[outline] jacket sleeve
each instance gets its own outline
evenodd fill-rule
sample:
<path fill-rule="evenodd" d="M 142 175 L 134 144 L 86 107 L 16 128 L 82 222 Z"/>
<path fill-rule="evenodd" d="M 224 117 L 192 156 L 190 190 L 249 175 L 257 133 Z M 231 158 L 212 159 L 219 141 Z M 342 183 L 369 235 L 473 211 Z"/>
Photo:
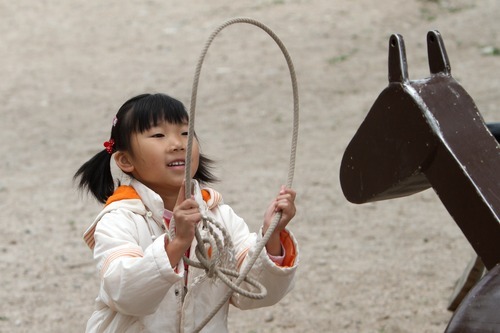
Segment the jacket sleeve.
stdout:
<path fill-rule="evenodd" d="M 136 215 L 131 212 L 118 209 L 105 214 L 97 225 L 94 235 L 96 243 L 94 250 L 94 257 L 101 280 L 99 296 L 111 309 L 127 315 L 142 316 L 154 313 L 172 285 L 181 280 L 182 276 L 176 274 L 171 266 L 164 248 L 164 235 L 159 237 L 143 250 L 139 244 L 140 235 L 136 223 L 146 223 L 141 216 Z"/>
<path fill-rule="evenodd" d="M 263 284 L 267 291 L 267 296 L 260 300 L 251 299 L 236 293 L 234 293 L 231 299 L 232 304 L 241 309 L 250 309 L 274 305 L 284 297 L 293 287 L 295 273 L 299 262 L 298 253 L 298 246 L 296 240 L 290 232 L 286 230 L 288 252 L 286 260 L 287 266 L 279 266 L 272 261 L 264 248 L 259 255 L 256 261 L 249 272 L 249 276 Z M 241 271 L 247 264 L 249 260 L 254 254 L 256 250 L 256 245 L 262 240 L 261 231 L 258 233 L 250 233 L 247 224 L 226 205 L 221 205 L 220 207 L 222 218 L 228 229 L 231 233 L 234 245 L 238 271 Z M 244 281 L 240 286 L 247 290 L 252 290 Z"/>

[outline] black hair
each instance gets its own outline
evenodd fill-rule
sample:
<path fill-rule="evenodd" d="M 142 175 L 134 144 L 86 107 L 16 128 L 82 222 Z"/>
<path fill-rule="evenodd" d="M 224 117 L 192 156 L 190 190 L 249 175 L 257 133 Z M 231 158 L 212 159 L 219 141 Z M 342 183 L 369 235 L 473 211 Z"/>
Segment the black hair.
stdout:
<path fill-rule="evenodd" d="M 113 152 L 120 150 L 131 152 L 131 144 L 130 139 L 132 133 L 141 133 L 164 121 L 175 124 L 179 124 L 189 121 L 189 116 L 183 104 L 179 101 L 165 94 L 142 94 L 134 97 L 125 102 L 118 111 L 113 122 L 110 139 L 114 141 L 113 145 L 99 152 L 79 168 L 73 178 L 78 184 L 79 190 L 87 190 L 100 202 L 104 203 L 114 193 L 114 183 L 110 167 L 110 160 Z M 193 178 L 206 183 L 216 182 L 217 178 L 211 172 L 213 161 L 200 153 L 199 160 L 199 165 Z"/>

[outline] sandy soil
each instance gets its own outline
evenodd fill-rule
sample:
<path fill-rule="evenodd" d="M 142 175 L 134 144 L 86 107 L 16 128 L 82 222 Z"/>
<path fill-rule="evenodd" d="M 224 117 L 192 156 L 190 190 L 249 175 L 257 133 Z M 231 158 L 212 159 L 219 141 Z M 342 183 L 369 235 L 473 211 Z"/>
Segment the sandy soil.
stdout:
<path fill-rule="evenodd" d="M 231 17 L 248 16 L 267 24 L 283 40 L 293 59 L 298 77 L 301 109 L 299 139 L 294 187 L 298 190 L 298 214 L 292 227 L 300 242 L 302 259 L 295 289 L 277 306 L 249 312 L 231 310 L 230 325 L 233 332 L 443 332 L 452 313 L 445 310 L 454 285 L 472 254 L 471 247 L 432 190 L 401 199 L 362 205 L 349 204 L 344 198 L 337 178 L 343 151 L 380 92 L 387 86 L 387 45 L 392 32 L 404 35 L 411 80 L 429 76 L 425 40 L 428 30 L 437 29 L 443 34 L 454 76 L 472 96 L 486 121 L 497 121 L 500 58 L 486 51 L 500 48 L 498 21 L 500 2 L 494 0 L 426 1 L 367 0 L 347 1 L 318 0 L 166 1 L 0 0 L 0 156 L 0 283 L 0 332 L 82 332 L 93 307 L 98 285 L 90 252 L 80 237 L 99 210 L 99 204 L 77 193 L 71 178 L 77 168 L 100 148 L 109 135 L 111 121 L 118 107 L 128 98 L 141 92 L 166 92 L 181 99 L 189 107 L 194 69 L 203 45 L 214 28 Z M 203 68 L 198 97 L 196 129 L 201 138 L 204 152 L 218 162 L 217 174 L 224 180 L 218 187 L 227 201 L 256 231 L 267 203 L 286 179 L 291 128 L 292 100 L 289 76 L 284 59 L 273 41 L 255 26 L 239 25 L 225 29 L 212 45 Z"/>

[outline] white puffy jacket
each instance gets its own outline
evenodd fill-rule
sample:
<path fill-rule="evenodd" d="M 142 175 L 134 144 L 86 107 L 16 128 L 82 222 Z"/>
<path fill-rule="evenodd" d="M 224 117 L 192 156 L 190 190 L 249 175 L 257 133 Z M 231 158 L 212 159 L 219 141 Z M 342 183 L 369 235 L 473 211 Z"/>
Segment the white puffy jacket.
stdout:
<path fill-rule="evenodd" d="M 88 322 L 86 332 L 192 332 L 207 316 L 228 292 L 229 288 L 218 279 L 208 278 L 203 270 L 190 266 L 186 288 L 185 284 L 183 262 L 179 263 L 178 270 L 171 266 L 164 248 L 164 238 L 167 232 L 163 217 L 164 208 L 161 198 L 154 192 L 136 180 L 122 177 L 120 185 L 128 185 L 119 187 L 84 235 L 85 240 L 93 252 L 100 279 L 100 287 L 95 310 Z M 283 266 L 279 266 L 270 260 L 264 249 L 248 274 L 267 288 L 267 296 L 261 300 L 250 299 L 234 293 L 229 302 L 242 310 L 273 305 L 283 298 L 292 287 L 298 260 L 298 247 L 295 239 L 288 231 L 282 233 L 282 242 L 287 250 Z M 261 239 L 261 233 L 250 233 L 246 224 L 228 205 L 222 203 L 217 192 L 209 189 L 210 197 L 205 204 L 209 215 L 224 226 L 231 236 L 239 268 L 245 267 L 247 257 L 253 256 L 255 244 Z M 202 332 L 226 333 L 229 300 L 204 328 Z M 196 238 L 191 246 L 190 257 L 194 259 Z"/>

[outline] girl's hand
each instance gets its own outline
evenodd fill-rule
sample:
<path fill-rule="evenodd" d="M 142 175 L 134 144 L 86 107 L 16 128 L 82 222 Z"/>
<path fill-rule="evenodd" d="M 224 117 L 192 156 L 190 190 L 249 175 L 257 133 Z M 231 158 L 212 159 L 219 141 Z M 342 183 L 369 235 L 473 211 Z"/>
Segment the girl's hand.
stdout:
<path fill-rule="evenodd" d="M 281 255 L 281 243 L 279 237 L 281 231 L 284 230 L 296 213 L 295 200 L 296 196 L 296 192 L 292 189 L 282 186 L 278 196 L 275 199 L 269 206 L 264 215 L 263 234 L 265 234 L 270 225 L 273 221 L 276 213 L 281 212 L 281 217 L 266 246 L 268 253 L 272 255 Z"/>
<path fill-rule="evenodd" d="M 199 206 L 197 202 L 193 198 L 185 199 L 185 185 L 184 182 L 181 186 L 178 196 L 177 201 L 174 207 L 173 214 L 175 221 L 175 237 L 187 243 L 189 248 L 195 235 L 195 229 L 197 224 L 201 219 L 201 214 L 199 211 Z"/>
<path fill-rule="evenodd" d="M 195 230 L 196 226 L 201 219 L 201 214 L 199 211 L 199 205 L 193 198 L 185 199 L 185 184 L 183 183 L 179 191 L 176 203 L 173 210 L 173 215 L 175 222 L 175 238 L 170 242 L 166 242 L 165 249 L 169 258 L 172 267 L 176 266 L 184 254 L 189 248 L 195 236 Z"/>

